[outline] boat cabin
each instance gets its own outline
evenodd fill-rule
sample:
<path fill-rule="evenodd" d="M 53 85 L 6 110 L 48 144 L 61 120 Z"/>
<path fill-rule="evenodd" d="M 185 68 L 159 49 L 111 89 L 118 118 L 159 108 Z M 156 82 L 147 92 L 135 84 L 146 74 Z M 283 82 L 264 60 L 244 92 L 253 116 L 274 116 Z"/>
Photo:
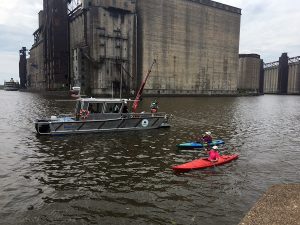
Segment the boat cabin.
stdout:
<path fill-rule="evenodd" d="M 78 100 L 76 105 L 75 110 L 76 119 L 88 119 L 86 118 L 93 119 L 114 118 L 120 117 L 120 114 L 124 114 L 128 113 L 128 107 L 127 102 L 130 100 L 126 99 L 110 99 L 90 98 L 82 98 Z"/>

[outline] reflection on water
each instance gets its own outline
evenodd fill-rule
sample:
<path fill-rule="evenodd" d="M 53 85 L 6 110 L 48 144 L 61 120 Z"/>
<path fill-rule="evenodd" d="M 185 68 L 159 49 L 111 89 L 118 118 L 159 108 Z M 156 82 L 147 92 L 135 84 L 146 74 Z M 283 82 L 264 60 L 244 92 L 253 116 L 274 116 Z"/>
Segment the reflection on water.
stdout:
<path fill-rule="evenodd" d="M 38 117 L 53 115 L 59 113 L 72 112 L 73 102 L 57 102 L 55 98 L 29 93 L 0 91 L 0 121 L 1 143 L 0 160 L 0 224 L 220 224 L 237 224 L 258 198 L 270 185 L 280 183 L 299 182 L 299 122 L 300 116 L 298 112 L 300 96 L 277 96 L 209 98 L 159 98 L 159 109 L 173 115 L 170 129 L 148 130 L 150 131 L 57 136 L 53 137 L 37 136 L 32 122 Z M 170 168 L 174 165 L 189 161 L 204 155 L 202 151 L 181 151 L 176 148 L 176 144 L 190 140 L 207 130 L 212 131 L 215 137 L 225 140 L 226 144 L 223 148 L 222 153 L 239 153 L 240 159 L 223 166 L 180 174 L 174 174 Z M 141 104 L 141 110 L 148 110 L 152 98 L 145 98 Z"/>

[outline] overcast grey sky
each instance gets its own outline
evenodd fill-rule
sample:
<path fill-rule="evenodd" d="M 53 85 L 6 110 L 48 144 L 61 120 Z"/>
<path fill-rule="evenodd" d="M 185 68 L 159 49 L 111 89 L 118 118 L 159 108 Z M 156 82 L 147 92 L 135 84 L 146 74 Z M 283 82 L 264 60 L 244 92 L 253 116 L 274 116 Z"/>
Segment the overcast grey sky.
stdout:
<path fill-rule="evenodd" d="M 240 53 L 255 53 L 260 55 L 265 62 L 277 61 L 282 52 L 287 52 L 289 57 L 300 56 L 300 31 L 299 27 L 300 15 L 300 1 L 288 0 L 219 0 L 219 2 L 240 8 L 242 8 L 240 42 Z M 12 77 L 19 81 L 18 73 L 19 51 L 23 45 L 29 49 L 33 43 L 33 38 L 32 34 L 38 27 L 38 13 L 42 8 L 42 0 L 1 0 L 0 11 L 0 85 L 4 80 L 8 80 Z"/>

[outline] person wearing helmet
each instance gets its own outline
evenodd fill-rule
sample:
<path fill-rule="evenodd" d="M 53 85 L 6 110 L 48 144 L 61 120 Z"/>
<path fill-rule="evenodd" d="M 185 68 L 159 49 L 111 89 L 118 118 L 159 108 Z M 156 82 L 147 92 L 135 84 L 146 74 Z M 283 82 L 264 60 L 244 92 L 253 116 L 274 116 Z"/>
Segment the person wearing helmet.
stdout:
<path fill-rule="evenodd" d="M 220 156 L 217 150 L 218 150 L 218 147 L 217 146 L 213 146 L 212 148 L 208 153 L 209 157 L 208 155 L 208 160 L 212 162 L 217 162 Z"/>
<path fill-rule="evenodd" d="M 156 99 L 155 99 L 151 102 L 150 109 L 151 113 L 157 113 L 158 109 L 158 103 Z"/>
<path fill-rule="evenodd" d="M 202 138 L 204 143 L 211 143 L 212 141 L 212 136 L 210 131 L 206 131 L 208 132 L 205 132 L 205 136 L 204 134 Z"/>

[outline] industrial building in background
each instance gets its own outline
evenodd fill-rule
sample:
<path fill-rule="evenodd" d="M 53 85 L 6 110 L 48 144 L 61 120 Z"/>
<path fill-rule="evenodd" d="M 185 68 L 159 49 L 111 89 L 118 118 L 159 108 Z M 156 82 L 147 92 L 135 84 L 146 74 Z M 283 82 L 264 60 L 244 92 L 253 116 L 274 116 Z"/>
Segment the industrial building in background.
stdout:
<path fill-rule="evenodd" d="M 241 10 L 237 8 L 212 1 L 202 0 L 181 0 L 177 1 L 163 0 L 154 0 L 150 1 L 136 0 L 137 20 L 137 46 L 138 58 L 137 56 L 138 75 L 145 74 L 153 57 L 158 61 L 145 88 L 145 93 L 149 94 L 186 95 L 215 95 L 219 94 L 224 95 L 229 95 L 236 94 L 237 89 L 239 42 Z"/>
<path fill-rule="evenodd" d="M 81 5 L 70 12 L 69 16 L 70 54 L 70 80 L 72 86 L 80 86 L 86 94 L 99 95 L 111 95 L 113 92 L 115 95 L 128 94 L 131 90 L 135 90 L 137 77 L 136 72 L 136 25 L 135 2 L 127 0 L 101 1 L 83 1 Z"/>
<path fill-rule="evenodd" d="M 69 88 L 69 74 L 68 70 L 69 60 L 68 54 L 69 50 L 68 41 L 68 34 L 69 36 L 68 27 L 67 2 L 58 0 L 43 0 L 43 10 L 39 12 L 39 28 L 33 33 L 34 37 L 34 43 L 30 50 L 27 66 L 27 86 L 29 89 L 40 90 L 59 90 Z"/>
<path fill-rule="evenodd" d="M 69 50 L 68 43 L 68 25 L 67 4 L 64 3 L 64 0 L 43 0 L 43 22 L 42 26 L 44 47 L 43 53 L 44 65 L 44 74 L 46 82 L 46 88 L 51 90 L 52 89 L 58 89 L 62 88 L 69 87 L 68 70 L 68 54 Z"/>
<path fill-rule="evenodd" d="M 43 9 L 39 14 L 39 27 L 34 33 L 34 43 L 30 50 L 27 66 L 27 85 L 28 89 L 47 90 L 54 90 L 67 89 L 71 86 L 81 86 L 85 94 L 96 95 L 126 94 L 135 92 L 154 59 L 157 61 L 146 85 L 144 93 L 151 95 L 183 95 L 218 94 L 232 95 L 237 93 L 239 38 L 241 10 L 237 8 L 212 1 L 204 0 L 181 0 L 177 1 L 163 0 L 146 1 L 142 0 L 88 0 L 78 1 L 44 0 Z"/>
<path fill-rule="evenodd" d="M 39 27 L 34 33 L 34 43 L 30 49 L 27 61 L 27 71 L 21 73 L 27 88 L 31 90 L 67 90 L 74 86 L 80 86 L 85 94 L 94 96 L 98 95 L 130 96 L 136 92 L 154 59 L 158 62 L 153 66 L 151 74 L 144 88 L 144 95 L 224 95 L 278 93 L 297 93 L 299 80 L 297 69 L 294 69 L 294 78 L 288 81 L 286 73 L 287 65 L 280 67 L 277 78 L 270 76 L 270 67 L 263 68 L 263 62 L 257 54 L 239 54 L 239 45 L 241 9 L 208 0 L 95 0 L 43 0 L 43 9 L 39 14 Z M 284 58 L 281 64 L 288 59 Z M 288 84 L 289 88 L 284 89 Z"/>
<path fill-rule="evenodd" d="M 251 94 L 255 95 L 259 94 L 263 94 L 263 91 L 261 87 L 263 86 L 262 80 L 261 77 L 263 76 L 263 72 L 261 64 L 264 64 L 261 60 L 259 55 L 255 54 L 240 54 L 239 57 L 239 67 L 238 86 L 238 90 L 239 94 Z"/>
<path fill-rule="evenodd" d="M 269 94 L 300 94 L 300 56 L 289 58 L 287 53 L 283 53 L 279 59 L 279 61 L 272 62 L 264 64 L 264 93 Z"/>

